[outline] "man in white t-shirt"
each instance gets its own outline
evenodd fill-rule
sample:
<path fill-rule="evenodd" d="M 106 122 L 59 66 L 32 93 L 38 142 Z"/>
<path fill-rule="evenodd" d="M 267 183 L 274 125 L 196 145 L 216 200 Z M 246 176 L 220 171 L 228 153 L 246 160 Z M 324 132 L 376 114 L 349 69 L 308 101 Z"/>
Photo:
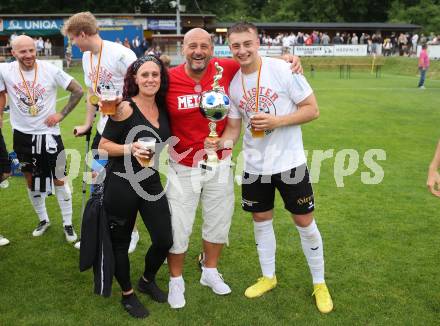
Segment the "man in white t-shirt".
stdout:
<path fill-rule="evenodd" d="M 16 61 L 9 63 L 0 64 L 0 92 L 6 91 L 9 97 L 10 109 L 10 120 L 13 130 L 13 146 L 22 167 L 22 171 L 27 182 L 29 198 L 38 216 L 40 221 L 37 227 L 33 232 L 33 236 L 40 236 L 46 231 L 50 224 L 46 209 L 45 199 L 48 194 L 55 193 L 61 210 L 65 235 L 68 242 L 75 242 L 77 237 L 72 225 L 72 198 L 68 184 L 64 182 L 65 172 L 65 161 L 64 146 L 60 134 L 59 123 L 73 110 L 80 100 L 83 94 L 81 85 L 62 70 L 50 63 L 44 61 L 36 60 L 36 49 L 33 39 L 24 35 L 16 37 L 12 44 L 12 53 Z M 69 100 L 61 112 L 56 112 L 57 87 L 61 87 L 71 93 Z M 4 107 L 0 106 L 0 117 Z M 52 190 L 52 180 L 55 186 Z"/>
<path fill-rule="evenodd" d="M 313 217 L 314 197 L 306 164 L 300 125 L 316 119 L 319 115 L 317 103 L 311 88 L 303 76 L 290 73 L 284 61 L 272 58 L 262 57 L 258 54 L 259 44 L 257 28 L 253 25 L 248 23 L 238 23 L 228 30 L 229 45 L 234 58 L 240 65 L 240 69 L 234 77 L 230 85 L 231 106 L 226 129 L 218 142 L 206 142 L 207 147 L 224 148 L 226 141 L 231 140 L 235 143 L 239 138 L 242 120 L 245 125 L 245 133 L 243 139 L 244 161 L 244 173 L 242 188 L 242 206 L 244 210 L 252 213 L 254 224 L 254 232 L 260 264 L 263 276 L 245 291 L 245 296 L 249 298 L 259 297 L 276 286 L 275 263 L 276 240 L 272 224 L 274 203 L 275 189 L 280 192 L 286 208 L 290 213 L 300 235 L 303 251 L 308 263 L 312 276 L 317 307 L 323 313 L 329 313 L 334 307 L 324 279 L 324 264 L 322 239 Z"/>
<path fill-rule="evenodd" d="M 74 132 L 75 136 L 83 136 L 90 132 L 95 117 L 99 95 L 103 89 L 115 89 L 122 95 L 124 80 L 127 69 L 137 58 L 134 52 L 130 49 L 120 44 L 102 39 L 99 35 L 99 31 L 96 19 L 90 12 L 81 12 L 70 17 L 65 23 L 63 29 L 63 34 L 69 37 L 73 45 L 77 45 L 83 53 L 82 61 L 85 83 L 88 89 L 87 96 L 87 109 L 85 123 L 74 128 Z M 99 142 L 106 123 L 109 117 L 101 114 L 97 126 L 97 132 L 93 140 L 92 149 L 97 151 Z M 139 234 L 135 226 L 129 249 L 130 253 L 134 251 L 139 238 Z M 99 160 L 100 164 L 93 164 L 94 166 L 105 165 L 107 160 Z M 96 154 L 95 159 L 99 158 Z"/>

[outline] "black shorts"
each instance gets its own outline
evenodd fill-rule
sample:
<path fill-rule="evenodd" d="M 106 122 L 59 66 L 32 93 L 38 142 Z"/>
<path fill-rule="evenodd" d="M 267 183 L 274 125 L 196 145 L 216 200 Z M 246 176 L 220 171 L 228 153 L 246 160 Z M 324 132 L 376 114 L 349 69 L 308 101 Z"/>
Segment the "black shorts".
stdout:
<path fill-rule="evenodd" d="M 264 212 L 274 209 L 275 189 L 278 189 L 283 199 L 285 207 L 291 214 L 302 215 L 313 212 L 314 208 L 314 195 L 309 176 L 309 172 L 305 164 L 296 168 L 272 175 L 255 175 L 245 172 L 243 176 L 242 193 L 242 206 L 245 211 L 252 212 Z"/>
<path fill-rule="evenodd" d="M 46 155 L 44 161 L 40 162 L 36 162 L 41 155 L 32 154 L 32 147 L 35 146 L 35 141 L 32 140 L 32 135 L 23 133 L 17 130 L 14 130 L 13 135 L 13 148 L 17 155 L 17 159 L 19 160 L 22 172 L 28 172 L 34 174 L 39 174 L 39 172 L 34 170 L 41 164 L 47 165 L 54 177 L 58 175 L 66 175 L 66 157 L 64 151 L 64 146 L 60 135 L 52 135 L 57 144 L 57 149 L 55 153 Z M 58 163 L 62 162 L 63 164 L 57 166 L 57 159 L 60 155 L 64 155 L 64 159 L 60 159 Z M 45 141 L 42 141 L 41 148 L 45 148 Z"/>

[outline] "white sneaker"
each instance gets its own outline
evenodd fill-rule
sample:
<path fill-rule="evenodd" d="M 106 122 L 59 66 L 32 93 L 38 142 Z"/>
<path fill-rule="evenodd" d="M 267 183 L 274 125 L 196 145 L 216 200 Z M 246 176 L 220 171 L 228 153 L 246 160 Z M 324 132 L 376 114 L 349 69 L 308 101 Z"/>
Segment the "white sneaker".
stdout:
<path fill-rule="evenodd" d="M 131 235 L 131 239 L 128 251 L 128 253 L 131 253 L 135 251 L 136 247 L 140 237 L 139 236 L 139 232 L 137 231 L 133 231 Z"/>
<path fill-rule="evenodd" d="M 419 86 L 419 89 L 426 89 L 425 86 L 421 85 L 423 86 Z"/>
<path fill-rule="evenodd" d="M 222 275 L 218 273 L 217 269 L 210 269 L 208 270 L 204 267 L 202 267 L 202 273 L 201 277 L 200 282 L 201 285 L 210 287 L 213 291 L 216 294 L 221 295 L 225 295 L 231 293 L 231 289 L 230 288 L 224 281 Z"/>
<path fill-rule="evenodd" d="M 0 182 L 0 188 L 5 189 L 9 187 L 9 181 L 6 179 Z"/>
<path fill-rule="evenodd" d="M 184 307 L 186 303 L 184 295 L 185 290 L 185 286 L 183 278 L 182 279 L 176 280 L 170 280 L 169 284 L 168 301 L 169 304 L 171 308 L 176 309 L 182 308 Z"/>
<path fill-rule="evenodd" d="M 76 241 L 77 239 L 77 235 L 74 230 L 72 225 L 67 225 L 65 226 L 64 227 L 64 231 L 66 239 L 67 242 L 72 243 Z"/>
<path fill-rule="evenodd" d="M 9 244 L 10 242 L 9 240 L 1 235 L 0 236 L 0 246 L 4 246 Z"/>
<path fill-rule="evenodd" d="M 36 237 L 43 235 L 46 230 L 47 230 L 50 225 L 50 221 L 44 220 L 45 221 L 40 221 L 37 227 L 33 232 L 32 234 L 35 238 Z"/>
<path fill-rule="evenodd" d="M 74 248 L 79 250 L 80 248 L 81 242 L 79 241 L 74 244 Z"/>

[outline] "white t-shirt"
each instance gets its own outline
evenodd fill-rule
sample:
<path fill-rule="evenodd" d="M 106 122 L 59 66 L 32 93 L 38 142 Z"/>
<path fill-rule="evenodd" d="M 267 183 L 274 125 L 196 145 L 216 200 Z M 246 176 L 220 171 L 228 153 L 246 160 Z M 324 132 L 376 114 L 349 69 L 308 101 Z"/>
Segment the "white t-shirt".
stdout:
<path fill-rule="evenodd" d="M 46 134 L 59 135 L 60 131 L 59 124 L 49 128 L 44 122 L 48 117 L 56 112 L 57 86 L 66 89 L 74 78 L 51 63 L 39 60 L 36 60 L 37 66 L 37 77 L 34 85 L 35 70 L 29 71 L 22 70 L 22 72 L 30 93 L 34 97 L 35 103 L 39 111 L 36 116 L 32 116 L 29 111 L 32 103 L 25 85 L 20 75 L 18 62 L 6 63 L 0 64 L 0 91 L 7 89 L 11 108 L 10 113 L 10 119 L 12 128 L 27 134 Z"/>
<path fill-rule="evenodd" d="M 265 131 L 264 138 L 253 138 L 251 133 L 250 116 L 254 113 L 258 72 L 246 75 L 239 70 L 234 77 L 230 85 L 231 108 L 227 117 L 235 119 L 243 118 L 245 129 L 243 140 L 244 158 L 244 169 L 247 173 L 262 175 L 271 175 L 292 169 L 306 163 L 306 159 L 303 146 L 301 128 L 298 124 Z M 291 73 L 290 65 L 283 60 L 266 57 L 262 57 L 262 65 L 261 69 L 259 103 L 260 110 L 270 114 L 280 116 L 287 115 L 297 110 L 296 104 L 301 102 L 314 92 L 303 75 Z M 242 75 L 247 95 L 243 96 Z"/>
<path fill-rule="evenodd" d="M 97 85 L 97 92 L 100 93 L 100 89 L 106 88 L 119 90 L 119 95 L 122 95 L 125 74 L 130 64 L 134 62 L 137 58 L 134 52 L 130 49 L 120 44 L 110 41 L 104 40 L 101 56 L 101 59 L 99 73 L 99 79 Z M 92 66 L 90 62 L 90 50 L 83 53 L 82 61 L 85 83 L 88 88 L 93 89 L 96 78 L 96 72 L 98 64 L 99 54 L 92 55 Z M 100 118 L 96 128 L 101 135 L 109 116 L 103 116 L 101 113 Z"/>

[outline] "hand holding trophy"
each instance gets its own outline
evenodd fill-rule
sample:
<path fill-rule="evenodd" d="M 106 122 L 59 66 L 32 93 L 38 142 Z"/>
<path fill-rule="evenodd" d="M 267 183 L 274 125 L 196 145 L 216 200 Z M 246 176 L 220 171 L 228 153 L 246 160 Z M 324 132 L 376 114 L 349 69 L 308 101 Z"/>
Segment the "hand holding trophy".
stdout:
<path fill-rule="evenodd" d="M 227 116 L 230 106 L 230 99 L 224 92 L 219 85 L 219 81 L 222 77 L 223 68 L 216 62 L 215 65 L 217 73 L 214 77 L 214 81 L 212 85 L 212 90 L 206 91 L 201 94 L 200 103 L 200 110 L 203 116 L 210 120 L 208 126 L 210 132 L 208 136 L 212 140 L 218 139 L 219 137 L 216 131 L 216 122 L 223 120 Z M 206 166 L 213 167 L 219 164 L 219 160 L 215 151 L 206 149 L 207 155 Z"/>

